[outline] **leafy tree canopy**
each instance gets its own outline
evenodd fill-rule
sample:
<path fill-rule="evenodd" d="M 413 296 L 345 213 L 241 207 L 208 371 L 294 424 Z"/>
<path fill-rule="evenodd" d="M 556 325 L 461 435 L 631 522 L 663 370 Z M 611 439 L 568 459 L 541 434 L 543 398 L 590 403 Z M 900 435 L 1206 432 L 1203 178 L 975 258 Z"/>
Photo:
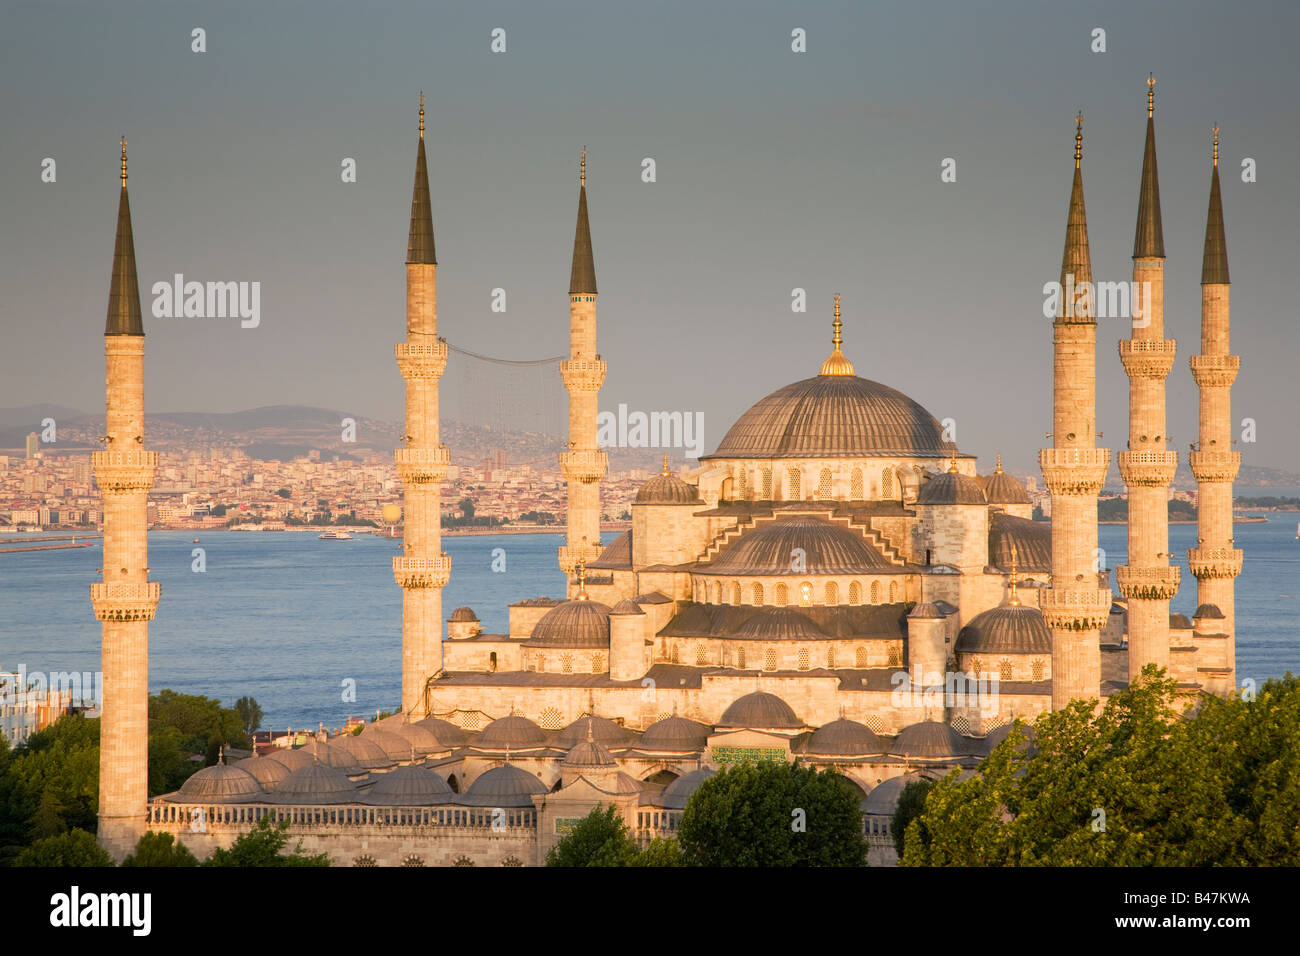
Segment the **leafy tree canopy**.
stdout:
<path fill-rule="evenodd" d="M 198 860 L 188 848 L 174 838 L 173 834 L 169 833 L 151 831 L 144 834 L 138 842 L 133 853 L 122 862 L 122 867 L 191 867 L 198 866 Z"/>
<path fill-rule="evenodd" d="M 219 848 L 200 865 L 214 867 L 325 867 L 331 864 L 327 853 L 313 855 L 304 853 L 300 840 L 292 852 L 283 852 L 289 840 L 287 820 L 275 825 L 269 817 L 264 817 L 254 828 L 240 835 L 228 849 Z"/>
<path fill-rule="evenodd" d="M 85 830 L 75 829 L 70 832 L 38 840 L 18 854 L 13 863 L 14 867 L 113 867 L 114 862 L 110 854 L 98 845 L 94 836 Z"/>

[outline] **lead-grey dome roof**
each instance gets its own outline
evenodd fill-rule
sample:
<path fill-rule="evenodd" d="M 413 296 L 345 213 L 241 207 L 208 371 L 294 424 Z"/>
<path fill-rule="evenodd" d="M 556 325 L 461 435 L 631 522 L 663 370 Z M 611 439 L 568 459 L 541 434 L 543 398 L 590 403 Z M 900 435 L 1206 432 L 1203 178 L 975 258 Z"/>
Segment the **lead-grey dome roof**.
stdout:
<path fill-rule="evenodd" d="M 905 728 L 895 739 L 889 749 L 890 753 L 904 756 L 942 758 L 968 755 L 971 749 L 970 743 L 948 724 L 936 721 L 924 721 Z"/>
<path fill-rule="evenodd" d="M 644 483 L 637 492 L 635 499 L 636 504 L 673 504 L 677 505 L 688 504 L 698 505 L 702 503 L 697 487 L 686 482 L 678 476 L 669 474 L 662 474 L 653 477 Z"/>
<path fill-rule="evenodd" d="M 804 726 L 787 703 L 775 695 L 764 692 L 754 692 L 738 699 L 726 708 L 718 724 L 721 728 L 749 728 L 798 729 Z"/>
<path fill-rule="evenodd" d="M 657 803 L 661 806 L 670 809 L 683 809 L 691 796 L 704 781 L 716 773 L 714 769 L 705 767 L 688 773 L 671 782 L 660 794 Z"/>
<path fill-rule="evenodd" d="M 373 735 L 362 735 L 344 734 L 332 739 L 333 745 L 350 753 L 361 767 L 366 770 L 392 768 L 396 761 L 385 752 L 373 738 Z"/>
<path fill-rule="evenodd" d="M 365 804 L 384 806 L 426 806 L 455 802 L 455 795 L 447 783 L 438 773 L 421 765 L 407 765 L 378 776 L 374 785 L 358 799 Z"/>
<path fill-rule="evenodd" d="M 1004 605 L 983 612 L 972 619 L 959 633 L 955 647 L 956 653 L 1009 654 L 1051 654 L 1052 635 L 1039 608 L 1022 605 Z"/>
<path fill-rule="evenodd" d="M 931 478 L 922 485 L 917 498 L 917 505 L 984 505 L 988 503 L 984 491 L 979 482 L 969 476 L 952 472 L 946 472 Z"/>
<path fill-rule="evenodd" d="M 488 750 L 523 749 L 534 749 L 545 746 L 546 742 L 545 732 L 537 724 L 523 716 L 510 715 L 493 721 L 482 730 L 474 744 L 476 748 Z"/>
<path fill-rule="evenodd" d="M 871 546 L 861 534 L 841 524 L 811 515 L 791 515 L 778 517 L 747 532 L 723 549 L 701 573 L 733 575 L 807 574 L 814 575 L 857 573 L 875 569 L 895 569 L 886 558 Z M 792 555 L 797 549 L 803 552 L 801 567 L 797 573 L 792 567 Z"/>
<path fill-rule="evenodd" d="M 764 641 L 777 640 L 814 640 L 826 638 L 825 633 L 807 616 L 793 609 L 784 607 L 764 607 L 748 618 L 733 634 L 733 638 Z"/>
<path fill-rule="evenodd" d="M 851 375 L 821 375 L 787 385 L 758 401 L 732 425 L 714 452 L 701 460 L 883 456 L 938 458 L 950 456 L 956 446 L 943 440 L 943 426 L 923 407 L 892 387 Z"/>
<path fill-rule="evenodd" d="M 283 765 L 291 772 L 313 765 L 314 761 L 310 753 L 305 753 L 301 750 L 297 750 L 289 748 L 280 748 L 267 754 L 269 759 L 275 760 Z"/>
<path fill-rule="evenodd" d="M 608 768 L 617 766 L 617 762 L 607 748 L 597 741 L 583 740 L 572 747 L 563 762 L 564 767 L 575 768 Z"/>
<path fill-rule="evenodd" d="M 588 599 L 574 599 L 563 602 L 544 614 L 535 626 L 527 642 L 529 647 L 586 648 L 608 648 L 610 639 L 609 624 L 610 608 L 605 604 Z"/>
<path fill-rule="evenodd" d="M 985 495 L 989 504 L 1002 505 L 1029 505 L 1030 501 L 1027 491 L 1022 483 L 1004 472 L 998 471 L 981 479 Z"/>
<path fill-rule="evenodd" d="M 302 751 L 321 764 L 341 771 L 348 776 L 360 776 L 366 772 L 355 756 L 346 749 L 331 743 L 325 743 L 313 740 L 303 747 Z"/>
<path fill-rule="evenodd" d="M 850 756 L 881 754 L 885 752 L 884 746 L 875 733 L 864 724 L 844 718 L 840 718 L 825 725 L 813 732 L 805 744 L 803 752 L 808 754 Z"/>
<path fill-rule="evenodd" d="M 713 730 L 710 726 L 676 715 L 658 720 L 645 730 L 637 744 L 637 749 L 649 751 L 678 752 L 690 752 L 702 750 L 707 744 L 708 737 Z"/>
<path fill-rule="evenodd" d="M 290 770 L 281 762 L 266 756 L 256 756 L 240 761 L 237 767 L 254 777 L 265 790 L 270 791 L 290 775 Z"/>
<path fill-rule="evenodd" d="M 484 772 L 474 781 L 467 792 L 461 797 L 460 802 L 475 806 L 512 807 L 533 807 L 531 795 L 548 792 L 548 787 L 537 777 L 510 763 Z"/>
<path fill-rule="evenodd" d="M 320 764 L 312 764 L 294 772 L 278 786 L 275 792 L 268 795 L 267 801 L 287 805 L 318 805 L 355 802 L 358 794 L 357 789 L 342 771 Z"/>
<path fill-rule="evenodd" d="M 471 732 L 449 721 L 440 718 L 430 717 L 415 722 L 410 726 L 418 726 L 430 730 L 442 745 L 453 748 L 464 746 L 472 736 Z"/>
<path fill-rule="evenodd" d="M 255 777 L 237 766 L 217 764 L 202 769 L 186 779 L 177 792 L 169 798 L 172 802 L 202 802 L 226 804 L 243 803 L 265 799 L 266 793 Z"/>
<path fill-rule="evenodd" d="M 597 716 L 588 716 L 577 719 L 561 730 L 557 738 L 557 745 L 562 748 L 570 748 L 588 739 L 589 731 L 591 739 L 608 747 L 625 745 L 632 735 L 630 731 L 609 718 Z"/>

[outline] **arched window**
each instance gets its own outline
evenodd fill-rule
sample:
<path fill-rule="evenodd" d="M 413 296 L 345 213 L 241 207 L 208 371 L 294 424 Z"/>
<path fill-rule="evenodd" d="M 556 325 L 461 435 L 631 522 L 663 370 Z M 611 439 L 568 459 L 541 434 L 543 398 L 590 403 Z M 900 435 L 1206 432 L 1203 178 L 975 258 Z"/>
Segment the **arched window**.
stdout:
<path fill-rule="evenodd" d="M 742 601 L 741 592 L 741 587 L 739 582 L 733 582 L 731 591 L 732 595 L 731 603 L 734 605 L 740 605 Z"/>
<path fill-rule="evenodd" d="M 756 606 L 761 606 L 764 601 L 764 593 L 763 586 L 759 583 L 754 583 L 751 590 L 752 596 L 752 603 Z"/>
<path fill-rule="evenodd" d="M 705 666 L 708 662 L 707 651 L 705 646 L 702 644 L 697 648 L 696 659 L 696 666 Z"/>
<path fill-rule="evenodd" d="M 865 646 L 859 646 L 856 650 L 856 664 L 857 668 L 864 668 L 868 667 L 868 652 Z"/>
<path fill-rule="evenodd" d="M 490 670 L 494 672 L 497 668 L 498 663 L 497 652 L 490 652 L 489 661 Z"/>
<path fill-rule="evenodd" d="M 604 660 L 602 654 L 597 653 L 592 655 L 592 673 L 597 674 L 602 673 L 604 669 Z"/>
<path fill-rule="evenodd" d="M 862 500 L 864 497 L 864 486 L 863 473 L 860 468 L 854 468 L 851 473 L 850 480 L 850 498 L 853 500 Z"/>
<path fill-rule="evenodd" d="M 888 648 L 887 655 L 887 665 L 893 667 L 901 666 L 901 652 L 899 647 L 895 644 L 891 643 Z"/>
<path fill-rule="evenodd" d="M 746 667 L 746 654 L 744 646 L 737 649 L 737 667 L 743 669 Z"/>
<path fill-rule="evenodd" d="M 832 474 L 830 468 L 822 468 L 819 475 L 818 498 L 821 500 L 828 500 L 832 498 Z"/>
<path fill-rule="evenodd" d="M 810 666 L 809 651 L 805 648 L 800 648 L 797 653 L 798 667 L 799 670 L 808 670 Z"/>
<path fill-rule="evenodd" d="M 999 678 L 1001 682 L 1011 682 L 1013 673 L 1012 662 L 1005 658 L 1000 661 L 999 668 Z"/>
<path fill-rule="evenodd" d="M 891 582 L 889 586 L 889 603 L 896 603 L 898 599 L 898 587 L 897 582 Z"/>
<path fill-rule="evenodd" d="M 786 496 L 787 500 L 801 500 L 802 495 L 801 488 L 801 472 L 796 468 L 789 468 L 787 474 L 787 492 Z"/>
<path fill-rule="evenodd" d="M 764 652 L 764 666 L 765 670 L 772 671 L 776 670 L 777 666 L 777 654 L 776 649 L 772 647 L 767 647 Z"/>
<path fill-rule="evenodd" d="M 747 492 L 747 472 L 742 468 L 738 473 L 736 487 L 738 500 L 744 500 L 748 497 Z"/>
<path fill-rule="evenodd" d="M 535 658 L 535 671 L 540 673 L 545 671 L 545 655 L 539 653 Z"/>
<path fill-rule="evenodd" d="M 983 671 L 983 664 L 980 658 L 977 657 L 972 660 L 972 669 L 976 677 L 979 678 Z"/>
<path fill-rule="evenodd" d="M 833 645 L 827 647 L 827 668 L 832 669 L 836 668 L 836 660 L 835 649 Z"/>
<path fill-rule="evenodd" d="M 762 496 L 763 500 L 770 500 L 773 496 L 773 474 L 771 468 L 762 470 L 761 484 Z"/>
<path fill-rule="evenodd" d="M 825 603 L 829 606 L 835 606 L 838 602 L 838 587 L 836 581 L 828 581 L 825 586 Z"/>
<path fill-rule="evenodd" d="M 419 855 L 411 854 L 403 858 L 402 867 L 422 867 L 425 865 L 422 858 Z"/>
<path fill-rule="evenodd" d="M 1044 680 L 1044 662 L 1040 659 L 1036 659 L 1031 663 L 1032 680 L 1037 682 Z"/>
<path fill-rule="evenodd" d="M 674 643 L 671 648 L 671 663 L 679 663 L 679 648 L 678 644 Z"/>
<path fill-rule="evenodd" d="M 873 581 L 870 586 L 870 604 L 875 605 L 880 603 L 880 587 L 878 581 Z"/>
<path fill-rule="evenodd" d="M 857 581 L 850 582 L 849 593 L 849 601 L 850 605 L 860 605 L 862 602 L 862 592 L 861 583 Z"/>
<path fill-rule="evenodd" d="M 565 724 L 562 713 L 556 708 L 552 707 L 548 707 L 541 712 L 538 723 L 545 730 L 558 730 L 564 727 Z"/>
<path fill-rule="evenodd" d="M 722 583 L 719 581 L 715 583 L 715 599 L 714 603 L 719 604 L 723 604 L 723 594 Z"/>
<path fill-rule="evenodd" d="M 570 654 L 563 654 L 561 657 L 561 669 L 563 673 L 573 673 L 573 656 Z"/>
<path fill-rule="evenodd" d="M 894 484 L 894 473 L 892 467 L 885 467 L 882 472 L 881 477 L 881 495 L 883 499 L 891 500 L 895 497 Z"/>
<path fill-rule="evenodd" d="M 778 606 L 786 606 L 788 599 L 788 589 L 784 582 L 776 584 L 775 595 L 775 604 Z"/>

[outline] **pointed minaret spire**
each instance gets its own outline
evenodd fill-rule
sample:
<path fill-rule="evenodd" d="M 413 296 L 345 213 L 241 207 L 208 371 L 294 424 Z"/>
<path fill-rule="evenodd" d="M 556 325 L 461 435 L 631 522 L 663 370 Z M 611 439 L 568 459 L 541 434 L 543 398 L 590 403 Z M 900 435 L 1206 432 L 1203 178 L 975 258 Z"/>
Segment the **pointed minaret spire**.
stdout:
<path fill-rule="evenodd" d="M 426 155 L 424 141 L 424 115 L 423 96 L 421 92 L 420 99 L 419 141 L 417 151 L 417 159 L 412 199 L 407 260 L 407 264 L 436 264 L 436 259 Z"/>
<path fill-rule="evenodd" d="M 1003 474 L 1003 470 L 1001 454 L 999 450 L 996 455 L 996 463 L 995 474 Z"/>
<path fill-rule="evenodd" d="M 105 335 L 144 335 L 133 240 L 133 234 L 127 185 L 127 142 L 123 136 L 120 141 L 121 153 L 121 185 L 115 245 Z"/>
<path fill-rule="evenodd" d="M 1089 244 L 1081 168 L 1083 115 L 1080 110 L 1075 116 L 1075 167 L 1067 219 L 1067 230 L 1063 253 L 1060 279 L 1063 294 L 1057 318 L 1068 323 L 1095 324 Z M 1087 288 L 1087 295 L 1076 292 Z"/>
<path fill-rule="evenodd" d="M 1218 167 L 1219 128 L 1216 124 L 1213 128 L 1213 167 L 1204 248 L 1201 285 L 1214 284 L 1229 284 L 1230 280 L 1227 256 Z"/>
<path fill-rule="evenodd" d="M 585 188 L 586 182 L 586 147 L 582 151 L 580 165 L 580 188 L 578 213 L 573 250 L 571 273 L 570 295 L 580 295 L 597 294 L 597 290 L 592 243 L 589 223 Z"/>
<path fill-rule="evenodd" d="M 1155 139 L 1153 113 L 1153 103 L 1155 84 L 1154 77 L 1149 75 L 1148 82 L 1148 117 L 1140 192 L 1139 208 L 1135 238 L 1133 258 L 1164 258 L 1164 253 Z"/>
<path fill-rule="evenodd" d="M 856 373 L 853 365 L 842 352 L 842 322 L 840 316 L 840 294 L 835 294 L 834 299 L 834 312 L 832 344 L 833 350 L 831 354 L 823 363 L 819 374 L 823 376 L 854 376 Z"/>

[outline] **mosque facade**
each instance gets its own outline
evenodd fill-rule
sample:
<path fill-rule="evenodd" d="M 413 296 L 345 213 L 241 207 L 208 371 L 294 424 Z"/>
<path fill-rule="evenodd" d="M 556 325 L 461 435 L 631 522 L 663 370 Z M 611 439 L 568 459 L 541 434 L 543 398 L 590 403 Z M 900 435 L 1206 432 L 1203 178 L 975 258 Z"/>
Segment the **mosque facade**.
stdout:
<path fill-rule="evenodd" d="M 570 357 L 560 368 L 570 401 L 570 441 L 559 462 L 569 486 L 568 534 L 557 555 L 568 582 L 564 597 L 526 597 L 510 605 L 507 633 L 486 634 L 473 608 L 456 608 L 442 627 L 441 590 L 452 570 L 440 544 L 440 484 L 449 459 L 438 428 L 438 381 L 448 356 L 437 329 L 433 224 L 421 118 L 407 257 L 407 338 L 396 351 L 407 394 L 405 447 L 395 453 L 406 496 L 404 552 L 393 564 L 403 595 L 402 710 L 362 731 L 203 769 L 176 793 L 145 801 L 139 756 L 146 752 L 146 729 L 126 719 L 147 697 L 147 629 L 158 587 L 147 583 L 141 483 L 152 474 L 143 450 L 143 343 L 124 167 L 108 331 L 109 449 L 102 467 L 134 468 L 130 490 L 105 483 L 105 583 L 93 594 L 104 625 L 105 737 L 101 768 L 101 840 L 119 857 L 146 828 L 173 832 L 202 856 L 267 816 L 290 821 L 292 836 L 341 865 L 534 865 L 593 805 L 613 803 L 641 842 L 676 832 L 688 795 L 720 767 L 745 760 L 784 760 L 837 769 L 861 796 L 873 863 L 893 862 L 889 817 L 907 780 L 972 771 L 1014 724 L 1076 699 L 1104 700 L 1149 662 L 1164 665 L 1186 693 L 1228 693 L 1234 685 L 1233 588 L 1242 553 L 1232 548 L 1232 483 L 1240 456 L 1231 450 L 1229 390 L 1238 362 L 1228 351 L 1228 274 L 1215 149 L 1203 270 L 1202 344 L 1191 365 L 1201 392 L 1201 435 L 1191 462 L 1202 492 L 1199 547 L 1190 556 L 1202 603 L 1191 620 L 1168 611 L 1179 580 L 1167 544 L 1167 485 L 1178 455 L 1164 446 L 1164 377 L 1172 366 L 1175 341 L 1163 338 L 1163 251 L 1150 88 L 1134 275 L 1159 284 L 1151 319 L 1118 347 L 1133 385 L 1129 446 L 1118 461 L 1130 491 L 1131 555 L 1113 588 L 1097 547 L 1097 499 L 1111 458 L 1095 428 L 1096 324 L 1086 298 L 1062 303 L 1054 324 L 1053 446 L 1039 453 L 1054 520 L 1033 520 L 1026 488 L 997 466 L 984 472 L 920 404 L 892 387 L 857 376 L 836 296 L 829 355 L 815 373 L 760 397 L 695 468 L 650 478 L 635 496 L 631 529 L 607 542 L 599 537 L 600 483 L 608 464 L 596 441 L 597 398 L 607 370 L 597 351 L 596 281 L 583 156 L 570 287 Z M 1092 281 L 1082 183 L 1082 118 L 1078 120 L 1061 285 L 1076 288 Z M 113 431 L 122 409 L 137 409 L 139 428 Z M 109 563 L 121 566 L 107 598 Z"/>

